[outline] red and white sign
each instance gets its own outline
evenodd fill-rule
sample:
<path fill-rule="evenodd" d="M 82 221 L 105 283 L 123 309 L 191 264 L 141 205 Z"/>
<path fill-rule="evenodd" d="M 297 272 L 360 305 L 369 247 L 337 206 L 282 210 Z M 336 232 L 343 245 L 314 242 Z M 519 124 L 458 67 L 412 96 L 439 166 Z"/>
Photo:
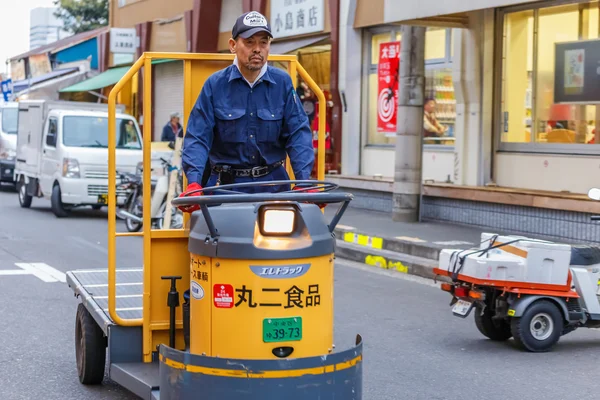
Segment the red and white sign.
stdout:
<path fill-rule="evenodd" d="M 378 114 L 377 121 L 377 128 L 378 132 L 396 134 L 397 113 L 400 59 L 400 55 L 401 41 L 393 42 L 381 43 L 379 51 L 378 78 L 378 91 L 377 110 Z"/>
<path fill-rule="evenodd" d="M 214 303 L 215 307 L 220 308 L 233 308 L 233 286 L 228 284 L 215 284 L 213 288 L 214 298 Z"/>

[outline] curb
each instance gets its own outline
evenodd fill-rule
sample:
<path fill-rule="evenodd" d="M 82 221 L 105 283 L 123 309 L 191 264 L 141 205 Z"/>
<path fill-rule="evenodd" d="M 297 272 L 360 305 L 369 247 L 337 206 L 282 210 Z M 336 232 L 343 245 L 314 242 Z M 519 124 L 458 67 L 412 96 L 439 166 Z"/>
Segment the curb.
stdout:
<path fill-rule="evenodd" d="M 356 245 L 369 251 L 387 251 L 393 253 L 401 254 L 429 260 L 438 261 L 441 250 L 446 248 L 461 249 L 467 249 L 472 247 L 477 244 L 468 242 L 458 241 L 436 242 L 428 242 L 421 239 L 404 237 L 400 236 L 395 238 L 383 236 L 374 236 L 364 232 L 360 232 L 353 228 L 340 226 L 339 225 L 335 228 L 334 232 L 339 242 Z"/>
<path fill-rule="evenodd" d="M 437 260 L 433 260 L 406 254 L 385 250 L 375 249 L 343 241 L 338 239 L 336 243 L 336 248 L 335 255 L 340 258 L 365 264 L 377 268 L 394 271 L 399 273 L 417 276 L 439 281 L 447 281 L 446 277 L 435 276 L 432 269 L 437 266 Z"/>

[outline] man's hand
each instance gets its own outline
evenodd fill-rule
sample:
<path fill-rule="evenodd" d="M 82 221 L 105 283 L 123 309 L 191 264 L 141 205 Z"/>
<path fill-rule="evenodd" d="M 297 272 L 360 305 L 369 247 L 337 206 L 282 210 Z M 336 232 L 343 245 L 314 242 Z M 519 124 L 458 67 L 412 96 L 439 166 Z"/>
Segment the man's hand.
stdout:
<path fill-rule="evenodd" d="M 201 185 L 195 182 L 188 185 L 185 192 L 184 192 L 179 195 L 179 198 L 195 196 L 201 196 L 203 192 L 197 190 L 203 189 Z M 184 212 L 191 213 L 200 209 L 200 205 L 189 205 L 187 206 L 178 206 L 179 209 Z M 199 192 L 191 193 L 190 192 L 198 191 Z"/>
<path fill-rule="evenodd" d="M 302 190 L 302 192 L 309 193 L 317 193 L 321 192 L 317 189 L 303 190 L 302 189 L 302 188 L 298 186 L 294 186 L 293 190 Z M 321 203 L 314 203 L 322 209 L 324 209 L 325 208 L 327 204 Z"/>

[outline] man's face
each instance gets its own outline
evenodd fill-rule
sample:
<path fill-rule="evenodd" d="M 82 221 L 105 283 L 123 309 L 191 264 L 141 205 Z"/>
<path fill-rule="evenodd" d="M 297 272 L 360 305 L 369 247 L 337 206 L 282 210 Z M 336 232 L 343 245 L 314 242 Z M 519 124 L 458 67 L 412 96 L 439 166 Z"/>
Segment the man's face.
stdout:
<path fill-rule="evenodd" d="M 173 125 L 177 125 L 179 122 L 179 117 L 173 117 L 172 119 L 171 117 L 171 122 Z"/>
<path fill-rule="evenodd" d="M 260 70 L 267 61 L 270 48 L 270 40 L 269 35 L 265 32 L 260 32 L 246 39 L 239 37 L 235 41 L 231 40 L 230 45 L 231 51 L 236 54 L 240 65 L 248 70 L 253 71 Z"/>

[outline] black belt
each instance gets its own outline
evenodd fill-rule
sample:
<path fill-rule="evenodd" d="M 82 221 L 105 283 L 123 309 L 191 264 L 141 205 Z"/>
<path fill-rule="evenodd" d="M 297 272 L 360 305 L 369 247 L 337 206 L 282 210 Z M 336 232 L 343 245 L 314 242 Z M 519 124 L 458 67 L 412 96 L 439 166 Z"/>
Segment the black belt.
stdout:
<path fill-rule="evenodd" d="M 218 165 L 212 166 L 212 170 L 217 173 L 228 173 L 233 175 L 237 177 L 261 177 L 267 175 L 280 166 L 284 164 L 284 161 L 279 161 L 275 163 L 267 166 L 257 166 L 252 168 L 242 169 L 234 168 L 230 166 L 226 165 Z"/>

